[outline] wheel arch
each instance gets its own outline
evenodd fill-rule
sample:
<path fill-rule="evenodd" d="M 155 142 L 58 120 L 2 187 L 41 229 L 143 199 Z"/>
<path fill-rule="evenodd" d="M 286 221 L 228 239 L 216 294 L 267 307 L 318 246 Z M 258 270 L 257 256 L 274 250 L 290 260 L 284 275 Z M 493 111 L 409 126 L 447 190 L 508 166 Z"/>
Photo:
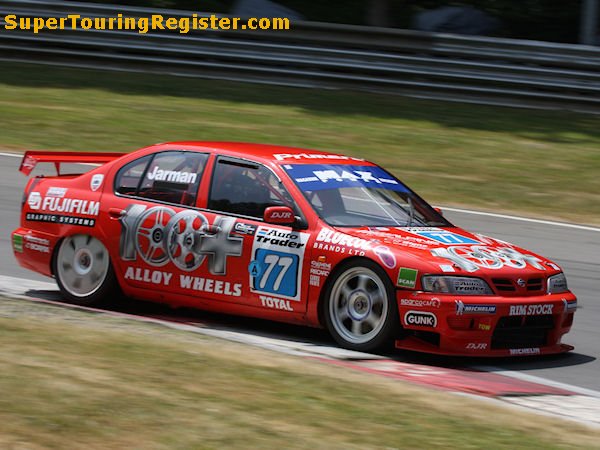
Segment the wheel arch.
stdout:
<path fill-rule="evenodd" d="M 379 268 L 385 275 L 385 276 L 390 282 L 393 287 L 394 283 L 390 277 L 386 269 L 374 260 L 365 256 L 350 256 L 338 262 L 332 269 L 330 273 L 326 278 L 320 292 L 317 309 L 319 325 L 324 328 L 326 327 L 325 318 L 325 307 L 327 299 L 326 297 L 332 283 L 334 283 L 338 275 L 349 266 L 356 265 L 360 265 L 361 262 L 367 262 L 369 265 L 372 264 Z"/>

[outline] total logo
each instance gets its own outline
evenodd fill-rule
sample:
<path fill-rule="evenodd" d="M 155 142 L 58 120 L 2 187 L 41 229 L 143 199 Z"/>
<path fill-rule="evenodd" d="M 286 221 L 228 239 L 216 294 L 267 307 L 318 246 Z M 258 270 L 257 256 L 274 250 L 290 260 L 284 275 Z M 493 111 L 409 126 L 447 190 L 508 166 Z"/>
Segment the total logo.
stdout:
<path fill-rule="evenodd" d="M 511 305 L 509 311 L 509 316 L 520 316 L 543 315 L 551 315 L 553 312 L 553 304 L 535 304 L 533 305 Z"/>
<path fill-rule="evenodd" d="M 404 321 L 406 325 L 418 326 L 425 327 L 435 328 L 437 325 L 437 318 L 435 314 L 428 312 L 412 311 L 408 311 L 404 317 Z"/>

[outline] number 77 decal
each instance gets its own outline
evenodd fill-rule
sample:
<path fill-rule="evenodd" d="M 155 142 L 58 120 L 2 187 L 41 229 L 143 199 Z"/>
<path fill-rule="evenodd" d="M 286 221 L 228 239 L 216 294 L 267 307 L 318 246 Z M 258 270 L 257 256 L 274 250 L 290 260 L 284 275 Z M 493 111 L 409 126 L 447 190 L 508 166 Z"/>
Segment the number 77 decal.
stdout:
<path fill-rule="evenodd" d="M 257 249 L 255 253 L 255 258 L 251 263 L 249 267 L 253 291 L 294 298 L 297 294 L 298 286 L 298 272 L 300 267 L 298 255 L 291 254 L 268 249 Z"/>

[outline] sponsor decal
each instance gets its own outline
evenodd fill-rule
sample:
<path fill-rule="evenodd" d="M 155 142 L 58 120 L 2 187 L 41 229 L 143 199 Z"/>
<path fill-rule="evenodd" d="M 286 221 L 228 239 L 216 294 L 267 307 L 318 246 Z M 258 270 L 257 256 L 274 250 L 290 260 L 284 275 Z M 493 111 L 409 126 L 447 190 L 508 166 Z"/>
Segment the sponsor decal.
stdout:
<path fill-rule="evenodd" d="M 26 235 L 23 237 L 25 241 L 25 248 L 35 251 L 46 253 L 50 253 L 50 242 L 48 239 L 40 238 L 30 235 Z"/>
<path fill-rule="evenodd" d="M 564 312 L 572 312 L 576 310 L 577 308 L 577 300 L 569 301 L 568 302 L 565 298 L 562 299 L 564 307 Z"/>
<path fill-rule="evenodd" d="M 546 270 L 540 259 L 532 255 L 522 253 L 512 248 L 506 247 L 497 249 L 485 246 L 477 245 L 472 246 L 459 246 L 444 248 L 437 248 L 431 250 L 432 255 L 452 261 L 457 266 L 469 272 L 474 272 L 480 268 L 489 269 L 500 269 L 504 267 L 509 267 L 519 269 L 523 269 L 529 265 L 540 270 Z"/>
<path fill-rule="evenodd" d="M 147 173 L 146 177 L 150 180 L 157 181 L 164 181 L 176 183 L 186 184 L 190 184 L 195 183 L 197 178 L 197 174 L 183 171 L 177 171 L 163 170 L 158 168 L 156 165 L 153 170 Z"/>
<path fill-rule="evenodd" d="M 400 302 L 401 306 L 414 307 L 438 308 L 440 308 L 441 303 L 438 298 L 432 298 L 427 300 L 415 299 L 401 299 Z"/>
<path fill-rule="evenodd" d="M 68 190 L 67 188 L 59 187 L 49 187 L 46 193 L 46 197 L 52 197 L 63 198 L 66 194 Z"/>
<path fill-rule="evenodd" d="M 353 255 L 364 256 L 367 250 L 371 250 L 371 242 L 361 238 L 350 236 L 344 233 L 336 232 L 327 228 L 322 228 L 317 236 L 313 245 L 313 249 L 318 250 L 330 251 L 335 253 Z"/>
<path fill-rule="evenodd" d="M 328 263 L 320 261 L 316 261 L 312 260 L 310 266 L 309 284 L 312 286 L 319 287 L 321 286 L 321 278 L 326 277 L 330 274 L 331 268 L 331 263 Z"/>
<path fill-rule="evenodd" d="M 296 248 L 300 249 L 306 245 L 306 240 L 302 241 L 300 238 L 301 234 L 296 233 L 281 229 L 263 227 L 259 227 L 257 234 L 256 232 L 255 242 L 261 244 L 287 248 Z"/>
<path fill-rule="evenodd" d="M 418 271 L 414 269 L 406 268 L 400 268 L 399 273 L 397 280 L 397 286 L 401 287 L 410 288 L 414 288 L 416 284 L 417 277 Z"/>
<path fill-rule="evenodd" d="M 510 355 L 537 355 L 541 353 L 540 348 L 519 348 L 515 349 L 509 349 Z"/>
<path fill-rule="evenodd" d="M 440 264 L 439 266 L 441 271 L 445 273 L 455 272 L 455 270 L 453 266 L 451 265 Z"/>
<path fill-rule="evenodd" d="M 47 196 L 43 197 L 37 192 L 30 192 L 27 202 L 31 210 L 40 210 L 50 212 L 95 216 L 99 214 L 100 203 L 96 201 L 83 200 L 74 198 L 65 198 L 53 196 Z"/>
<path fill-rule="evenodd" d="M 94 174 L 91 179 L 90 183 L 90 187 L 92 191 L 97 191 L 101 186 L 104 178 L 104 174 Z"/>
<path fill-rule="evenodd" d="M 320 287 L 321 283 L 321 277 L 317 275 L 310 274 L 309 277 L 309 285 L 312 286 L 316 287 Z"/>
<path fill-rule="evenodd" d="M 532 304 L 530 305 L 511 305 L 509 311 L 509 316 L 520 316 L 543 315 L 549 315 L 553 313 L 553 304 Z"/>
<path fill-rule="evenodd" d="M 185 275 L 178 275 L 179 287 L 183 289 L 199 291 L 200 292 L 213 293 L 228 296 L 240 297 L 242 294 L 242 287 L 241 283 L 236 283 L 204 277 Z M 129 266 L 126 270 L 125 275 L 125 279 L 148 283 L 158 285 L 170 286 L 173 279 L 173 274 L 167 271 L 137 268 Z"/>
<path fill-rule="evenodd" d="M 180 275 L 179 278 L 181 288 L 204 292 L 236 297 L 240 297 L 242 294 L 242 283 L 233 283 L 228 281 L 218 280 L 210 278 L 186 275 Z"/>
<path fill-rule="evenodd" d="M 129 266 L 126 270 L 124 277 L 125 279 L 149 283 L 158 285 L 162 284 L 163 285 L 168 286 L 173 274 L 165 271 L 136 268 Z"/>
<path fill-rule="evenodd" d="M 481 343 L 469 343 L 464 347 L 468 350 L 486 350 L 487 348 L 488 343 L 483 343 L 479 342 Z"/>
<path fill-rule="evenodd" d="M 13 248 L 14 252 L 24 253 L 23 252 L 23 236 L 18 234 L 13 234 L 12 245 L 13 243 Z"/>
<path fill-rule="evenodd" d="M 395 256 L 389 248 L 383 245 L 379 245 L 373 249 L 374 252 L 386 268 L 393 269 L 396 267 L 396 260 Z"/>
<path fill-rule="evenodd" d="M 407 311 L 404 317 L 404 321 L 406 325 L 418 326 L 434 328 L 437 326 L 437 318 L 435 314 L 429 312 L 415 311 Z"/>
<path fill-rule="evenodd" d="M 456 310 L 456 315 L 471 314 L 496 314 L 497 309 L 496 305 L 476 304 L 466 304 L 459 300 L 455 300 Z"/>
<path fill-rule="evenodd" d="M 403 231 L 444 244 L 450 245 L 461 244 L 479 244 L 480 242 L 471 238 L 446 230 L 440 228 L 430 227 L 412 227 L 408 228 L 404 228 Z"/>
<path fill-rule="evenodd" d="M 293 215 L 294 214 L 290 211 L 275 211 L 270 214 L 271 219 L 283 219 L 287 220 L 288 219 L 292 219 Z"/>
<path fill-rule="evenodd" d="M 310 264 L 310 273 L 317 276 L 325 276 L 325 277 L 329 275 L 331 270 L 331 263 L 322 262 L 313 260 Z"/>
<path fill-rule="evenodd" d="M 60 224 L 69 225 L 74 225 L 90 227 L 94 227 L 95 225 L 96 219 L 78 217 L 76 216 L 70 216 L 53 214 L 35 213 L 27 213 L 25 217 L 27 221 L 38 222 L 56 223 Z"/>
<path fill-rule="evenodd" d="M 254 235 L 257 227 L 254 225 L 242 222 L 236 222 L 234 226 L 234 231 L 241 234 L 248 235 Z"/>
<path fill-rule="evenodd" d="M 387 173 L 382 168 L 375 166 L 341 165 L 321 165 L 300 164 L 296 165 L 286 165 L 285 167 L 288 173 L 301 189 L 307 191 L 312 191 L 325 189 L 349 187 L 381 187 L 402 192 L 408 192 L 407 187 Z"/>
<path fill-rule="evenodd" d="M 554 263 L 550 262 L 548 262 L 545 264 L 555 270 L 559 270 L 560 272 L 561 268 L 559 266 Z"/>
<path fill-rule="evenodd" d="M 30 156 L 26 156 L 22 163 L 22 168 L 31 170 L 35 167 L 36 163 L 36 159 Z"/>
<path fill-rule="evenodd" d="M 479 322 L 477 325 L 477 329 L 483 331 L 491 331 L 492 325 L 491 327 L 491 323 L 483 322 Z"/>
<path fill-rule="evenodd" d="M 263 295 L 259 295 L 260 300 L 263 307 L 293 312 L 293 309 L 291 305 L 289 300 L 281 299 L 267 296 Z"/>
<path fill-rule="evenodd" d="M 282 228 L 259 226 L 254 237 L 252 252 L 252 260 L 249 265 L 250 285 L 252 292 L 283 297 L 290 300 L 299 301 L 301 292 L 301 279 L 304 255 L 309 234 Z"/>
<path fill-rule="evenodd" d="M 273 155 L 276 160 L 281 161 L 292 159 L 296 160 L 313 159 L 353 160 L 359 161 L 363 161 L 363 159 L 359 158 L 336 154 L 308 153 L 298 153 L 296 154 L 275 154 Z"/>
<path fill-rule="evenodd" d="M 227 258 L 242 256 L 243 237 L 233 234 L 234 218 L 217 216 L 211 225 L 208 220 L 201 212 L 186 209 L 177 214 L 173 209 L 161 206 L 147 209 L 145 205 L 131 205 L 120 219 L 122 227 L 120 246 L 120 255 L 123 260 L 134 261 L 139 257 L 149 265 L 159 267 L 171 262 L 179 269 L 189 272 L 198 269 L 206 259 L 210 273 L 214 275 L 225 275 L 227 271 Z M 211 292 L 205 289 L 196 289 Z"/>
<path fill-rule="evenodd" d="M 36 210 L 40 209 L 42 201 L 42 198 L 40 193 L 36 191 L 34 191 L 29 194 L 27 202 L 30 209 L 35 210 Z"/>

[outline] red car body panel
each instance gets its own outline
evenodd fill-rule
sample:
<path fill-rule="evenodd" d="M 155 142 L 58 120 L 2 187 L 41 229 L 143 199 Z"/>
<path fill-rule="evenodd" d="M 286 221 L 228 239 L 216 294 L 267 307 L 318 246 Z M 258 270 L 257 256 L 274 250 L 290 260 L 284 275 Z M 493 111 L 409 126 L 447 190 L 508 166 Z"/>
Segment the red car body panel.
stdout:
<path fill-rule="evenodd" d="M 285 164 L 314 164 L 327 163 L 376 166 L 368 162 L 341 155 L 269 145 L 214 142 L 176 142 L 148 147 L 129 154 L 28 152 L 23 159 L 22 170 L 28 175 L 38 162 L 63 163 L 102 163 L 83 175 L 34 178 L 27 184 L 21 217 L 21 226 L 12 233 L 14 254 L 21 266 L 52 277 L 52 258 L 60 239 L 76 234 L 88 234 L 100 240 L 109 251 L 119 284 L 126 295 L 163 303 L 314 326 L 322 326 L 319 310 L 322 291 L 340 263 L 351 258 L 366 258 L 378 264 L 387 274 L 395 287 L 402 334 L 396 342 L 397 348 L 449 355 L 518 356 L 564 352 L 573 348 L 560 342 L 571 326 L 577 301 L 573 293 L 546 294 L 547 277 L 561 273 L 560 267 L 545 258 L 499 240 L 470 233 L 459 228 L 332 227 L 319 217 L 284 169 Z M 281 180 L 305 219 L 306 229 L 294 230 L 289 226 L 208 209 L 208 201 L 213 170 L 217 156 L 226 156 L 265 165 Z M 186 151 L 208 154 L 200 179 L 195 205 L 187 206 L 115 194 L 115 177 L 122 167 L 147 155 L 167 151 Z M 485 280 L 494 292 L 483 296 L 426 293 L 421 285 L 421 275 L 475 276 Z M 181 253 L 163 251 L 151 240 L 179 239 L 178 227 L 197 227 L 200 221 L 208 236 L 202 243 L 202 256 L 190 259 Z M 292 267 L 280 281 L 267 279 L 263 286 L 254 273 L 257 256 L 267 248 Z M 546 328 L 544 342 L 532 341 L 528 329 Z"/>

